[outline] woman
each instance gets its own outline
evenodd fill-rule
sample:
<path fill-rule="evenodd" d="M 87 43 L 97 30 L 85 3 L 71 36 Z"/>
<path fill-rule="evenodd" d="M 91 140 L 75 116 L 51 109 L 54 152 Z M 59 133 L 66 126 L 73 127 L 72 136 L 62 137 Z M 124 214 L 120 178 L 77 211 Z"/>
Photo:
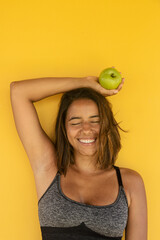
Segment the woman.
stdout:
<path fill-rule="evenodd" d="M 125 229 L 125 240 L 147 240 L 147 207 L 145 189 L 143 181 L 139 173 L 133 170 L 126 168 L 120 168 L 114 165 L 119 151 L 121 147 L 118 128 L 120 128 L 113 116 L 110 103 L 104 97 L 113 95 L 120 91 L 124 82 L 124 79 L 116 90 L 107 90 L 101 87 L 98 81 L 98 77 L 91 76 L 82 78 L 44 78 L 18 81 L 11 83 L 11 101 L 16 128 L 29 159 L 34 175 L 38 199 L 39 218 L 42 232 L 42 236 L 44 240 L 59 239 L 95 239 L 120 240 Z M 56 138 L 54 144 L 42 129 L 33 103 L 49 96 L 65 92 L 61 100 L 59 112 L 57 118 L 55 132 Z"/>

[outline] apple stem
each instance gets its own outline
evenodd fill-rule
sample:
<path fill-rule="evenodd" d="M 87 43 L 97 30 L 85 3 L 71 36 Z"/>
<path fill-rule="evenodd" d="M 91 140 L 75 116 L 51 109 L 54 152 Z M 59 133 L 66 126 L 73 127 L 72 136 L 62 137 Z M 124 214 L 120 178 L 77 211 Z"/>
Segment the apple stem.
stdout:
<path fill-rule="evenodd" d="M 111 77 L 115 78 L 113 77 L 115 77 L 113 73 L 112 72 Z"/>

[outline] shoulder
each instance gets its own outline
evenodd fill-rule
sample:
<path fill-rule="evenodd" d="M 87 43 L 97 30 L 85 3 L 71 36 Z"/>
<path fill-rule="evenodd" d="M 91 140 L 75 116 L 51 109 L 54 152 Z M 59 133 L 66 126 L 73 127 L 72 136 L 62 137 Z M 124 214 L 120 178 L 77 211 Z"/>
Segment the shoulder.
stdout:
<path fill-rule="evenodd" d="M 125 192 L 127 196 L 128 201 L 128 205 L 130 205 L 132 199 L 133 200 L 135 196 L 135 195 L 141 192 L 141 193 L 145 192 L 144 182 L 142 177 L 140 173 L 132 169 L 127 168 L 119 167 L 121 175 L 124 188 Z"/>
<path fill-rule="evenodd" d="M 123 177 L 124 178 L 129 181 L 131 181 L 133 183 L 142 183 L 143 181 L 142 177 L 140 173 L 132 169 L 127 168 L 119 167 L 121 174 Z"/>

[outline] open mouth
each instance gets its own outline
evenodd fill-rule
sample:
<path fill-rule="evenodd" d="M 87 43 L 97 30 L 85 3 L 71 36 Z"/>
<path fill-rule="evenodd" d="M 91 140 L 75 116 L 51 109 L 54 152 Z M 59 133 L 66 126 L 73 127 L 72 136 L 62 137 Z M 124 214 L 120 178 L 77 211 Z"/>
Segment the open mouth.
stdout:
<path fill-rule="evenodd" d="M 76 139 L 81 143 L 87 145 L 91 145 L 95 143 L 97 138 L 93 138 L 91 139 Z"/>

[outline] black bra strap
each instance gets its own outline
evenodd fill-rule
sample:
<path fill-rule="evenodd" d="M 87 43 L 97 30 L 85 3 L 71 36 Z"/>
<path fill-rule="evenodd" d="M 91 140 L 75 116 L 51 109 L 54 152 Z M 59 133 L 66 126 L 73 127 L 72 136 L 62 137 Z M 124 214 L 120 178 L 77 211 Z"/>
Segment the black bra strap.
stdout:
<path fill-rule="evenodd" d="M 122 186 L 123 188 L 123 185 L 120 171 L 119 167 L 113 165 L 113 166 L 116 170 L 116 172 L 118 180 L 119 186 Z"/>

